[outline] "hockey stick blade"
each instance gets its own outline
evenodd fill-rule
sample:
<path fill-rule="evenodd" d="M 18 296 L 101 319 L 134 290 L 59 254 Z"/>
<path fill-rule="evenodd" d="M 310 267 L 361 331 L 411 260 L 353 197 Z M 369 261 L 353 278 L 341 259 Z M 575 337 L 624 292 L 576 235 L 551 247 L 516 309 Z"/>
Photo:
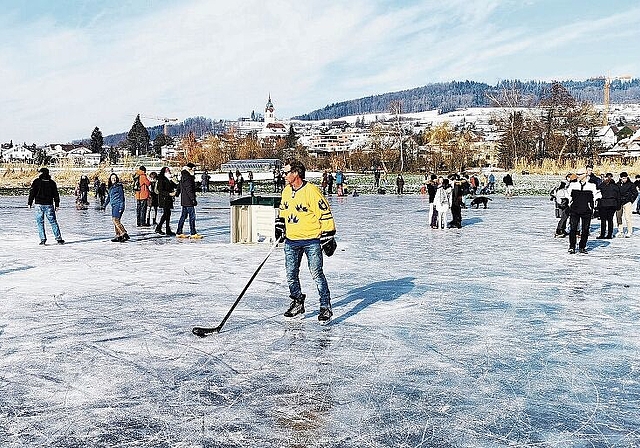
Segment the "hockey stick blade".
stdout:
<path fill-rule="evenodd" d="M 192 333 L 197 336 L 203 338 L 213 333 L 219 333 L 221 328 L 217 327 L 212 328 L 202 327 L 195 327 L 192 329 Z"/>

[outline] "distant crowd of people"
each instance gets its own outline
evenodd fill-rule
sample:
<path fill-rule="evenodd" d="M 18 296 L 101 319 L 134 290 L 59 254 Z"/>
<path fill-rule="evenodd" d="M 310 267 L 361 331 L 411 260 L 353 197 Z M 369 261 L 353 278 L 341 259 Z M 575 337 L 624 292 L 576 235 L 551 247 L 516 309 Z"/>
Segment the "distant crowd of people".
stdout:
<path fill-rule="evenodd" d="M 569 236 L 569 252 L 585 252 L 591 219 L 600 219 L 599 240 L 633 235 L 632 214 L 640 214 L 640 201 L 636 199 L 640 190 L 640 174 L 632 181 L 626 172 L 621 172 L 616 180 L 611 172 L 596 177 L 592 165 L 567 175 L 558 187 L 552 190 L 551 197 L 556 203 L 557 237 Z M 155 232 L 162 235 L 200 238 L 196 228 L 196 198 L 195 165 L 188 162 L 181 171 L 179 179 L 167 165 L 158 172 L 149 172 L 143 165 L 138 168 L 133 177 L 136 206 L 136 226 L 141 227 L 154 227 Z M 476 197 L 495 193 L 496 178 L 493 173 L 466 174 L 456 173 L 445 177 L 427 173 L 420 192 L 428 197 L 429 207 L 427 222 L 432 229 L 462 228 L 462 209 L 467 208 L 471 199 L 471 205 L 486 205 L 490 198 Z M 39 209 L 36 218 L 41 244 L 45 244 L 44 218 L 48 218 L 57 241 L 63 242 L 55 215 L 60 200 L 56 186 L 47 168 L 41 168 L 39 177 L 32 184 L 28 202 L 31 207 L 34 202 Z M 112 173 L 106 183 L 96 176 L 93 180 L 93 190 L 97 207 L 103 209 L 110 205 L 115 232 L 114 242 L 128 241 L 129 236 L 121 221 L 125 206 L 124 188 L 117 174 Z M 322 195 L 347 196 L 347 177 L 339 167 L 335 172 L 324 169 L 320 184 Z M 77 209 L 87 209 L 90 181 L 86 175 L 81 175 L 75 191 Z M 230 196 L 243 195 L 245 181 L 243 174 L 237 170 L 228 172 Z M 273 172 L 273 192 L 283 192 L 287 173 L 276 168 Z M 170 226 L 171 215 L 176 197 L 180 197 L 181 213 L 175 233 Z M 373 169 L 374 187 L 384 191 L 386 173 L 379 166 Z M 507 172 L 502 179 L 506 198 L 513 197 L 513 177 Z M 211 177 L 206 169 L 201 175 L 200 191 L 209 192 Z M 403 176 L 400 172 L 395 179 L 395 191 L 399 196 L 405 193 Z M 253 172 L 247 173 L 250 194 L 254 194 L 255 188 Z M 189 222 L 189 234 L 183 233 L 185 222 Z"/>
<path fill-rule="evenodd" d="M 426 192 L 428 196 L 429 206 L 428 218 L 427 221 L 432 229 L 462 228 L 462 208 L 466 206 L 463 199 L 466 195 L 471 195 L 471 189 L 470 184 L 467 178 L 459 174 L 452 174 L 447 177 L 438 176 L 432 173 L 426 182 Z M 451 215 L 451 221 L 448 221 L 449 212 Z"/>
<path fill-rule="evenodd" d="M 136 171 L 132 180 L 136 204 L 136 226 L 141 227 L 155 226 L 154 233 L 185 238 L 199 239 L 203 237 L 197 232 L 195 207 L 197 206 L 195 172 L 195 164 L 187 163 L 181 170 L 180 179 L 172 175 L 171 170 L 168 166 L 163 167 L 159 173 L 151 172 L 148 176 L 146 167 L 141 165 Z M 55 212 L 59 208 L 60 198 L 56 183 L 52 179 L 48 169 L 44 167 L 39 170 L 39 177 L 32 182 L 27 203 L 30 208 L 35 204 L 37 208 L 35 217 L 40 238 L 40 244 L 45 245 L 47 240 L 44 224 L 45 216 L 50 224 L 56 240 L 59 244 L 64 244 Z M 115 234 L 112 242 L 125 242 L 131 239 L 121 220 L 125 210 L 126 196 L 122 181 L 116 173 L 111 173 L 106 184 L 95 176 L 93 184 L 97 208 L 104 210 L 110 205 Z M 76 188 L 76 209 L 86 209 L 88 205 L 89 180 L 86 175 L 82 175 Z M 180 197 L 181 214 L 177 224 L 177 231 L 173 232 L 169 226 L 175 197 Z M 189 225 L 189 235 L 183 232 L 187 220 Z M 159 208 L 162 212 L 161 218 L 157 219 Z"/>
<path fill-rule="evenodd" d="M 481 203 L 486 208 L 490 198 L 483 195 L 495 194 L 495 175 L 491 173 L 481 173 L 480 175 L 463 173 L 454 173 L 445 177 L 434 174 L 426 174 L 425 179 L 420 192 L 427 195 L 429 204 L 428 225 L 433 229 L 462 228 L 462 210 L 476 204 L 477 209 Z M 508 199 L 513 193 L 513 179 L 508 172 L 502 180 L 512 188 L 507 190 L 505 195 Z M 397 193 L 402 195 L 404 182 L 399 173 L 397 183 Z M 449 214 L 451 214 L 451 220 L 449 220 Z"/>
<path fill-rule="evenodd" d="M 322 175 L 321 186 L 323 195 L 333 195 L 333 189 L 334 183 L 335 181 L 336 190 L 335 191 L 337 196 L 346 196 L 348 193 L 346 186 L 346 182 L 347 178 L 341 168 L 338 168 L 334 176 L 331 170 L 325 169 Z"/>
<path fill-rule="evenodd" d="M 592 219 L 600 219 L 600 232 L 596 239 L 610 239 L 616 237 L 631 237 L 633 233 L 633 222 L 632 215 L 640 213 L 640 201 L 637 196 L 640 191 L 640 175 L 636 175 L 633 182 L 626 171 L 621 172 L 616 180 L 611 172 L 598 176 L 594 174 L 592 164 L 575 172 L 567 174 L 557 187 L 550 192 L 551 198 L 555 203 L 556 217 L 560 219 L 557 224 L 555 233 L 556 237 L 564 237 L 569 236 L 569 253 L 576 253 L 576 243 L 579 253 L 587 253 L 587 244 Z"/>

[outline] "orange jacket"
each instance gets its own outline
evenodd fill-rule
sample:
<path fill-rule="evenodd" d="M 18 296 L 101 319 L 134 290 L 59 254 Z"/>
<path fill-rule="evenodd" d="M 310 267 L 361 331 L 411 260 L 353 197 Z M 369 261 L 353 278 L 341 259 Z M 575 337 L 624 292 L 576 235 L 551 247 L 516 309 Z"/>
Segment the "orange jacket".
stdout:
<path fill-rule="evenodd" d="M 136 200 L 144 200 L 149 198 L 150 194 L 149 187 L 151 183 L 144 172 L 140 170 L 136 170 L 136 175 L 139 176 L 140 190 L 135 192 L 135 196 Z"/>

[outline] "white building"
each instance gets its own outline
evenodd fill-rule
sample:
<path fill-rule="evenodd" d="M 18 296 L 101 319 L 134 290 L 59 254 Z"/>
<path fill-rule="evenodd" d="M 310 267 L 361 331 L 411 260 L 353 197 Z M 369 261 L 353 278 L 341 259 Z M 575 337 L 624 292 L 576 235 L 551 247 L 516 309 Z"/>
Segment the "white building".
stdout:
<path fill-rule="evenodd" d="M 612 148 L 617 142 L 616 129 L 610 125 L 602 126 L 597 132 L 595 139 L 601 142 L 605 148 Z"/>
<path fill-rule="evenodd" d="M 609 150 L 603 153 L 598 154 L 602 157 L 615 157 L 636 158 L 640 158 L 640 129 L 631 136 L 627 138 L 623 139 L 619 141 Z"/>
<path fill-rule="evenodd" d="M 83 146 L 79 146 L 81 147 L 74 148 L 68 151 L 66 155 L 67 160 L 69 160 L 75 165 L 85 165 L 85 155 L 91 154 L 91 150 Z M 99 153 L 98 155 L 98 161 L 99 159 Z"/>
<path fill-rule="evenodd" d="M 282 122 L 277 121 L 275 117 L 275 110 L 269 93 L 269 97 L 265 107 L 264 120 L 262 128 L 258 131 L 257 136 L 259 139 L 264 140 L 276 138 L 285 138 L 289 132 L 289 126 Z"/>
<path fill-rule="evenodd" d="M 264 122 L 260 121 L 257 121 L 245 118 L 239 118 L 238 120 L 232 123 L 230 127 L 232 128 L 234 133 L 239 136 L 246 136 L 253 133 L 258 134 L 262 130 L 264 126 Z"/>
<path fill-rule="evenodd" d="M 23 146 L 15 146 L 9 149 L 2 149 L 2 160 L 7 161 L 17 160 L 26 162 L 28 161 L 32 161 L 34 157 L 33 150 L 22 145 Z"/>

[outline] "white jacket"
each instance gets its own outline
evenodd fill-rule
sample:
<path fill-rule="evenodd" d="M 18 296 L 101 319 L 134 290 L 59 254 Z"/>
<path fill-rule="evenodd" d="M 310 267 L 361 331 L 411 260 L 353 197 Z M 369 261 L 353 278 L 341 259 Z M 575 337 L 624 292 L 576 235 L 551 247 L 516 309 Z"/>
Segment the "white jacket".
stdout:
<path fill-rule="evenodd" d="M 450 209 L 452 202 L 452 189 L 453 188 L 449 187 L 445 189 L 441 186 L 439 186 L 436 192 L 434 199 L 435 208 L 440 212 Z"/>

